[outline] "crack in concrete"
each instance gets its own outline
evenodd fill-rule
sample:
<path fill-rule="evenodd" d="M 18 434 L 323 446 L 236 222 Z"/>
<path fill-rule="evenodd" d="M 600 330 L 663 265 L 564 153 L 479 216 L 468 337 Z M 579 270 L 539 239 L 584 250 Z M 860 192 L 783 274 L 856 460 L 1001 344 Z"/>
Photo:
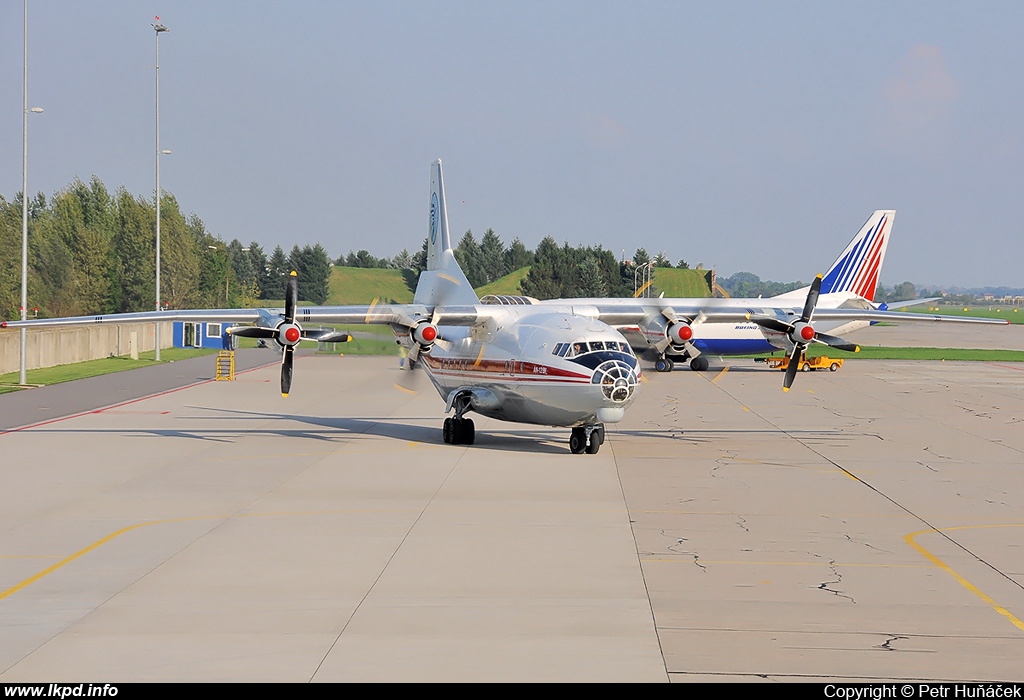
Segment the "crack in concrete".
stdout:
<path fill-rule="evenodd" d="M 829 567 L 836 580 L 824 581 L 818 585 L 816 589 L 831 593 L 836 596 L 847 599 L 856 605 L 856 600 L 850 596 L 828 586 L 841 583 L 843 577 L 836 566 L 836 560 L 829 558 Z M 808 553 L 817 558 L 824 558 L 819 555 L 812 553 Z"/>
<path fill-rule="evenodd" d="M 749 533 L 751 531 L 746 526 L 746 520 L 741 516 L 737 515 L 737 523 L 745 532 Z"/>
<path fill-rule="evenodd" d="M 890 554 L 894 554 L 894 552 L 876 547 L 866 542 L 855 540 L 847 533 L 844 533 L 845 536 L 850 543 L 861 545 L 867 547 L 876 551 L 882 552 Z"/>
<path fill-rule="evenodd" d="M 702 569 L 703 572 L 707 573 L 707 567 L 698 561 L 699 557 L 695 552 L 693 555 L 693 563 L 697 566 Z"/>
<path fill-rule="evenodd" d="M 886 651 L 890 651 L 894 652 L 899 650 L 892 647 L 891 644 L 898 640 L 905 640 L 910 639 L 909 637 L 900 635 L 891 635 L 885 642 L 879 645 L 875 645 L 874 648 L 878 649 L 882 649 Z"/>

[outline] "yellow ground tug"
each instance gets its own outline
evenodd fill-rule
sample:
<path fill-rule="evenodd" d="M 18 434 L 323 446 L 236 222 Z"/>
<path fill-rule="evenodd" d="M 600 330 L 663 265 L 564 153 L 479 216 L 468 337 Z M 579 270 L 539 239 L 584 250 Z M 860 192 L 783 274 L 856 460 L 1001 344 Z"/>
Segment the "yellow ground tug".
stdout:
<path fill-rule="evenodd" d="M 830 371 L 837 371 L 843 364 L 844 360 L 841 358 L 832 358 L 825 356 L 806 357 L 802 355 L 799 361 L 799 369 L 806 372 L 821 369 L 827 369 Z M 790 359 L 788 355 L 784 355 L 780 357 L 769 357 L 762 360 L 771 368 L 783 370 L 787 370 Z"/>

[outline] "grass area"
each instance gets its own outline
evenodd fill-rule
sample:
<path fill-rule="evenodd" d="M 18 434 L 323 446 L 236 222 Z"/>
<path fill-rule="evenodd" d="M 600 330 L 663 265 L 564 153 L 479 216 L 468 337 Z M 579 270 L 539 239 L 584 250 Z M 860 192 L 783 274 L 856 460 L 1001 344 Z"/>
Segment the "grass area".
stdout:
<path fill-rule="evenodd" d="M 148 366 L 156 364 L 153 351 L 140 353 L 140 360 L 133 360 L 126 356 L 119 356 L 45 368 L 26 370 L 26 380 L 29 385 L 48 385 Z M 199 356 L 215 354 L 216 350 L 202 349 L 166 348 L 161 350 L 161 364 Z M 19 372 L 0 375 L 0 385 L 8 385 L 17 384 L 19 380 Z M 11 386 L 0 386 L 0 394 L 19 390 Z"/>
<path fill-rule="evenodd" d="M 511 295 L 516 296 L 521 295 L 520 286 L 521 281 L 527 276 L 532 266 L 525 266 L 507 275 L 477 289 L 476 292 L 479 298 L 488 294 L 503 295 Z"/>
<path fill-rule="evenodd" d="M 1020 307 L 991 305 L 983 306 L 956 307 L 943 305 L 935 306 L 920 305 L 915 307 L 909 307 L 904 310 L 908 312 L 956 316 L 966 316 L 1007 320 L 1014 324 L 1024 323 L 1024 308 Z M 890 310 L 901 311 L 898 302 L 889 305 Z"/>
<path fill-rule="evenodd" d="M 352 340 L 346 343 L 336 343 L 326 344 L 319 354 L 370 355 L 389 355 L 398 356 L 399 348 L 389 325 L 333 325 L 334 329 L 347 331 L 352 336 Z"/>
<path fill-rule="evenodd" d="M 862 346 L 860 352 L 854 353 L 839 351 L 816 344 L 807 351 L 808 356 L 816 356 L 827 355 L 835 358 L 881 360 L 939 360 L 962 361 L 1013 362 L 1024 362 L 1024 351 L 995 349 L 932 348 L 926 347 L 882 347 Z M 774 354 L 781 357 L 782 352 Z"/>
<path fill-rule="evenodd" d="M 654 286 L 668 298 L 705 298 L 711 296 L 706 277 L 707 271 L 700 270 L 669 268 L 655 268 L 654 279 Z"/>
<path fill-rule="evenodd" d="M 407 270 L 341 267 L 337 266 L 332 269 L 329 285 L 329 295 L 325 305 L 357 305 L 370 304 L 376 297 L 383 301 L 390 299 L 398 303 L 411 303 L 413 299 L 413 292 L 409 284 L 415 285 L 415 273 Z"/>

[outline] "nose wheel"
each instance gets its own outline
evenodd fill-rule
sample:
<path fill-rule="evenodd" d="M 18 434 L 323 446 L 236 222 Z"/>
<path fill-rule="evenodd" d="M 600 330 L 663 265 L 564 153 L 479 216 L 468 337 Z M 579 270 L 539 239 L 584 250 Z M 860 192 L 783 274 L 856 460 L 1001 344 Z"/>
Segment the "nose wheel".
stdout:
<path fill-rule="evenodd" d="M 599 450 L 604 441 L 604 425 L 598 425 L 596 426 L 584 426 L 573 428 L 570 436 L 569 445 L 571 453 L 576 454 L 586 453 L 589 454 L 596 454 Z"/>
<path fill-rule="evenodd" d="M 468 418 L 453 418 L 449 417 L 444 420 L 443 427 L 443 439 L 446 444 L 457 444 L 472 445 L 475 440 L 475 426 L 473 420 Z"/>

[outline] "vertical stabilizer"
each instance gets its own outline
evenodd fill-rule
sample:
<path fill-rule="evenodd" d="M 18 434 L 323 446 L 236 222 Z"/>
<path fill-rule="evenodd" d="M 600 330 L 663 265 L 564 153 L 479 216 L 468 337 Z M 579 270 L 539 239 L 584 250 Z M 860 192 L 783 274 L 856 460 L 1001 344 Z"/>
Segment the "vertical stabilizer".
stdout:
<path fill-rule="evenodd" d="M 475 305 L 479 300 L 456 260 L 452 251 L 445 200 L 441 160 L 437 159 L 431 166 L 429 213 L 426 268 L 420 275 L 414 298 L 415 303 L 429 305 Z"/>
<path fill-rule="evenodd" d="M 895 215 L 895 210 L 879 210 L 874 212 L 858 233 L 825 274 L 821 287 L 821 293 L 852 292 L 870 301 L 873 300 Z"/>
<path fill-rule="evenodd" d="M 444 268 L 443 253 L 446 251 L 451 252 L 451 242 L 448 224 L 441 160 L 437 159 L 431 166 L 429 220 L 427 246 L 427 270 L 436 270 Z"/>

